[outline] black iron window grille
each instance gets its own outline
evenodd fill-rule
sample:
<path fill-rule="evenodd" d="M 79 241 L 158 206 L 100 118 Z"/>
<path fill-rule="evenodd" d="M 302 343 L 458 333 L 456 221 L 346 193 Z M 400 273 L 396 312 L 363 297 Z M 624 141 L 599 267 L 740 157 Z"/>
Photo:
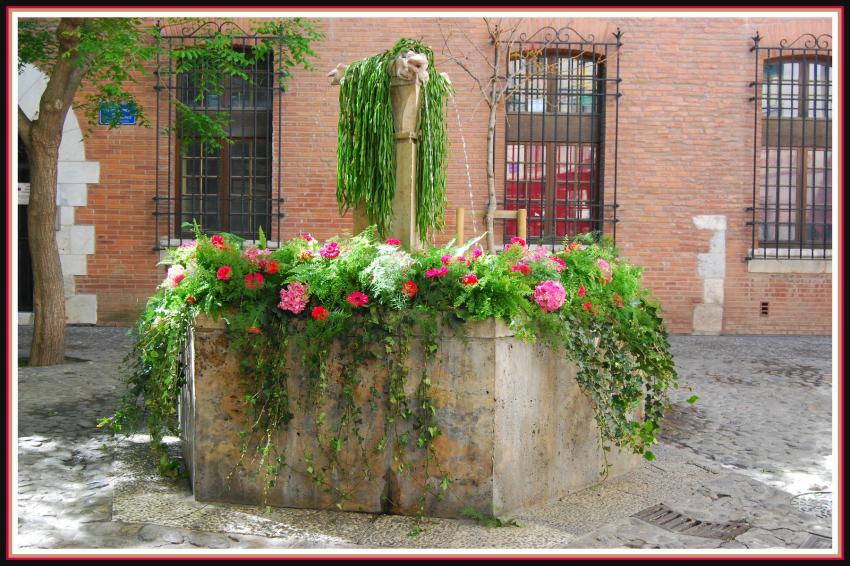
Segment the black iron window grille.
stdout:
<path fill-rule="evenodd" d="M 619 100 L 620 96 L 619 55 L 622 34 L 618 28 L 611 42 L 597 42 L 592 35 L 585 38 L 571 28 L 556 29 L 547 26 L 528 36 L 521 34 L 519 40 L 508 44 L 507 69 L 509 96 L 506 103 L 504 209 L 511 210 L 525 208 L 527 212 L 527 234 L 530 243 L 557 246 L 567 237 L 588 232 L 600 237 L 604 232 L 616 239 L 616 171 Z M 605 143 L 606 116 L 613 110 L 613 173 L 610 194 L 606 199 L 603 189 L 606 156 Z M 502 233 L 506 241 L 516 234 L 516 220 L 506 220 Z"/>
<path fill-rule="evenodd" d="M 183 227 L 185 222 L 197 221 L 205 232 L 228 231 L 250 240 L 256 239 L 261 227 L 273 248 L 280 241 L 283 197 L 280 170 L 282 146 L 281 129 L 283 90 L 276 79 L 281 72 L 274 64 L 283 59 L 280 53 L 269 54 L 257 61 L 247 72 L 247 78 L 228 76 L 213 85 L 203 68 L 179 74 L 171 57 L 157 59 L 155 88 L 157 92 L 156 189 L 155 202 L 156 234 L 155 249 L 176 245 L 193 235 Z M 163 28 L 159 34 L 167 52 L 211 39 L 215 33 L 228 33 L 232 38 L 234 48 L 247 53 L 262 37 L 246 33 L 230 22 L 223 24 L 207 22 L 171 35 Z M 182 114 L 187 108 L 221 124 L 227 138 L 213 143 L 196 136 Z"/>
<path fill-rule="evenodd" d="M 746 259 L 821 259 L 831 257 L 832 232 L 832 91 L 831 36 L 806 34 L 791 42 L 783 39 L 777 46 L 762 46 L 760 35 L 755 34 L 751 51 L 755 53 L 755 77 L 750 86 L 755 90 L 752 99 L 755 105 L 753 151 L 753 204 L 748 210 L 752 215 L 748 223 L 752 228 L 751 249 Z"/>

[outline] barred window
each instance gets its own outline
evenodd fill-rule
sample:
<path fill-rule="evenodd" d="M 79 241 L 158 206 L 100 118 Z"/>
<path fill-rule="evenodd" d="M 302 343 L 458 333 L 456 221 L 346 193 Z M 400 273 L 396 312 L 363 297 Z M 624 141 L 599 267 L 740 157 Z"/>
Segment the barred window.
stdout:
<path fill-rule="evenodd" d="M 611 93 L 606 92 L 608 47 L 619 47 L 619 34 L 615 44 L 563 41 L 560 32 L 549 35 L 555 39 L 542 44 L 513 45 L 507 58 L 510 95 L 506 104 L 506 159 L 504 207 L 509 210 L 526 208 L 529 243 L 557 245 L 567 236 L 590 232 L 601 233 L 605 222 L 603 210 L 602 178 L 606 95 L 619 96 L 619 81 L 615 80 Z M 503 237 L 507 239 L 516 234 L 516 222 L 508 219 L 505 223 Z"/>
<path fill-rule="evenodd" d="M 752 250 L 747 259 L 757 258 L 798 259 L 830 257 L 832 241 L 832 79 L 831 50 L 828 46 L 828 36 L 815 37 L 806 35 L 791 43 L 784 41 L 777 47 L 760 46 L 760 37 L 756 36 L 754 50 L 758 55 L 756 63 L 755 100 L 760 100 L 761 128 L 760 140 L 756 139 L 756 169 L 754 173 Z"/>
<path fill-rule="evenodd" d="M 247 238 L 256 237 L 260 228 L 270 234 L 271 180 L 272 61 L 270 55 L 259 62 L 248 74 L 248 80 L 235 76 L 227 76 L 221 85 L 201 85 L 205 78 L 198 73 L 181 76 L 178 82 L 178 97 L 183 104 L 208 115 L 225 117 L 228 136 L 232 143 L 222 143 L 220 148 L 211 148 L 196 140 L 176 144 L 180 154 L 178 158 L 176 232 L 180 233 L 182 223 L 195 220 L 206 230 L 231 232 Z"/>

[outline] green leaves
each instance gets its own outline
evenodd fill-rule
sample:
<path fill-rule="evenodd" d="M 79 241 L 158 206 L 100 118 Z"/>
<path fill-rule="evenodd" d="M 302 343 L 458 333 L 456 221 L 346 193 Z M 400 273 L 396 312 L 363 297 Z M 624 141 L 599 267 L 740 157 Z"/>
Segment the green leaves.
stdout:
<path fill-rule="evenodd" d="M 390 51 L 351 63 L 340 82 L 338 134 L 337 199 L 342 214 L 352 207 L 362 207 L 383 238 L 388 235 L 396 184 L 395 137 L 390 91 L 389 66 L 398 54 L 410 49 L 428 56 L 430 80 L 423 86 L 423 100 L 419 118 L 416 191 L 416 217 L 420 238 L 426 239 L 430 230 L 442 230 L 447 199 L 445 191 L 448 144 L 445 115 L 446 98 L 451 94 L 451 86 L 435 69 L 432 50 L 420 41 L 402 38 Z"/>
<path fill-rule="evenodd" d="M 691 405 L 692 405 L 695 403 L 699 400 L 699 396 L 697 395 L 693 395 L 686 400 L 686 402 Z"/>

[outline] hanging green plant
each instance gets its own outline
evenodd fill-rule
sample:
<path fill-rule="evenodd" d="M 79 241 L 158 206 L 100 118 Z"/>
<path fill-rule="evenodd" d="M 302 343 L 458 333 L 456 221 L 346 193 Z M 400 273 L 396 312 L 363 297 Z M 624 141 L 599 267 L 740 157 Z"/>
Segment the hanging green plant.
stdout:
<path fill-rule="evenodd" d="M 370 223 L 375 225 L 382 236 L 388 235 L 396 186 L 394 143 L 394 128 L 390 94 L 390 65 L 399 55 L 409 50 L 427 55 L 430 79 L 422 86 L 423 101 L 419 112 L 416 193 L 416 221 L 420 238 L 427 239 L 429 231 L 443 230 L 446 201 L 446 175 L 448 142 L 445 116 L 446 101 L 452 90 L 450 84 L 435 68 L 432 50 L 420 41 L 411 39 L 400 39 L 390 51 L 351 63 L 340 82 L 338 137 L 337 197 L 341 214 L 353 207 L 363 207 Z"/>

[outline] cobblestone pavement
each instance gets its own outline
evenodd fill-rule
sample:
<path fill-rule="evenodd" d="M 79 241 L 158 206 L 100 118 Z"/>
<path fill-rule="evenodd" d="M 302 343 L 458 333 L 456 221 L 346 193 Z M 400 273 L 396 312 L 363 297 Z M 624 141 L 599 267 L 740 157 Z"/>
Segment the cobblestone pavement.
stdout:
<path fill-rule="evenodd" d="M 647 462 L 636 471 L 517 515 L 521 527 L 486 528 L 468 520 L 426 519 L 422 535 L 409 537 L 413 519 L 403 517 L 291 509 L 272 509 L 194 502 L 187 480 L 168 480 L 157 475 L 150 461 L 146 435 L 115 439 L 95 427 L 96 418 L 112 414 L 123 391 L 120 362 L 131 345 L 125 329 L 98 327 L 68 327 L 67 356 L 87 360 L 48 368 L 20 368 L 18 375 L 18 422 L 17 545 L 21 553 L 42 549 L 90 549 L 131 548 L 149 552 L 195 549 L 542 548 L 566 550 L 585 548 L 793 549 L 831 544 L 831 394 L 831 339 L 823 337 L 673 337 L 672 344 L 683 387 L 674 393 L 675 409 L 667 419 L 656 462 Z M 719 522 L 744 521 L 749 529 L 730 540 L 681 534 L 632 516 L 659 503 L 696 520 Z M 27 353 L 31 328 L 19 328 L 19 353 Z M 696 393 L 701 399 L 691 407 L 684 400 Z"/>

